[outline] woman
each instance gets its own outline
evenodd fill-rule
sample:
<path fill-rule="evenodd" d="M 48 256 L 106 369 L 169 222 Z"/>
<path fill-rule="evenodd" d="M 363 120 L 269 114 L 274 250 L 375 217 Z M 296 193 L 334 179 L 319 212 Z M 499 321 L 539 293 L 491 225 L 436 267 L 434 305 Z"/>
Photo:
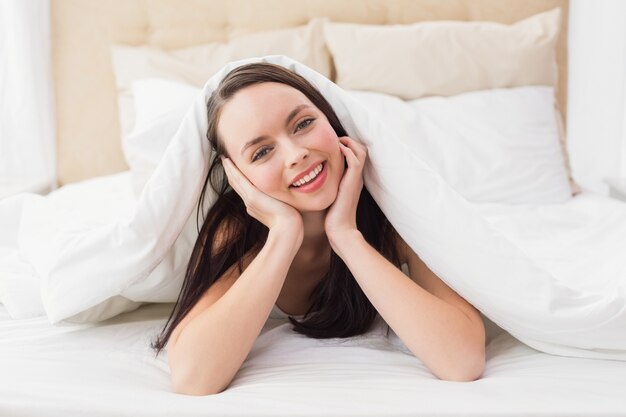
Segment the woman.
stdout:
<path fill-rule="evenodd" d="M 167 344 L 174 391 L 199 396 L 223 391 L 230 383 L 249 352 L 274 306 L 292 315 L 303 315 L 301 320 L 289 317 L 296 331 L 314 338 L 347 337 L 366 332 L 378 313 L 410 349 L 439 379 L 469 381 L 478 378 L 484 369 L 484 327 L 477 310 L 440 280 L 397 234 L 363 185 L 362 171 L 368 154 L 365 146 L 348 137 L 332 108 L 319 92 L 302 77 L 276 64 L 257 63 L 236 67 L 221 82 L 208 101 L 208 138 L 217 155 L 209 169 L 202 196 L 209 182 L 218 197 L 208 213 L 196 242 L 177 305 L 154 347 L 159 351 Z M 406 262 L 410 278 L 399 269 Z"/>

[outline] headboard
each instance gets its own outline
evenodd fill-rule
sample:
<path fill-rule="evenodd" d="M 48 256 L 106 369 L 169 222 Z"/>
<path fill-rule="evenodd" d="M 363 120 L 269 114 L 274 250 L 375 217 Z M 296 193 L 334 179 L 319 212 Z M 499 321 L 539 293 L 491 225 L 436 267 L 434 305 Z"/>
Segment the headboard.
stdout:
<path fill-rule="evenodd" d="M 157 46 L 165 49 L 178 48 L 214 41 L 226 40 L 230 34 L 243 30 L 248 31 L 265 30 L 302 25 L 312 18 L 324 16 L 336 21 L 377 24 L 405 24 L 429 20 L 486 20 L 510 24 L 537 13 L 558 7 L 562 8 L 562 24 L 557 49 L 557 59 L 559 70 L 557 100 L 564 118 L 566 114 L 567 82 L 567 30 L 568 0 L 281 0 L 149 0 L 51 0 L 51 6 L 54 84 L 55 88 L 58 172 L 58 181 L 60 185 L 98 176 L 127 170 L 121 147 L 116 86 L 111 63 L 110 46 L 114 43 Z"/>

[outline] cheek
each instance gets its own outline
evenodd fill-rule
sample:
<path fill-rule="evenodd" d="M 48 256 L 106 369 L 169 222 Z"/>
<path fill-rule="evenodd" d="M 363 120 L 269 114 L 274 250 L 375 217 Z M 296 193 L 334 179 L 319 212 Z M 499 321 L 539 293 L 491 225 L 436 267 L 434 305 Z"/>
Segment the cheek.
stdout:
<path fill-rule="evenodd" d="M 320 139 L 321 148 L 323 148 L 330 156 L 332 162 L 335 167 L 339 177 L 343 176 L 344 170 L 345 159 L 341 151 L 338 137 L 333 129 L 329 125 L 327 130 Z"/>
<path fill-rule="evenodd" d="M 339 147 L 339 143 L 338 138 L 335 132 L 329 124 L 325 126 L 325 129 L 321 129 L 319 132 L 318 140 L 320 144 L 320 147 L 325 148 L 329 153 L 334 154 L 338 152 L 340 153 Z"/>
<path fill-rule="evenodd" d="M 338 160 L 343 159 L 341 151 L 339 147 L 339 141 L 338 137 L 332 128 L 329 124 L 323 129 L 318 130 L 315 140 L 316 146 L 319 150 L 324 152 L 330 155 L 330 159 L 336 164 Z"/>
<path fill-rule="evenodd" d="M 255 187 L 266 194 L 271 195 L 283 188 L 281 171 L 274 166 L 274 164 L 265 164 L 262 166 L 250 173 L 248 177 Z"/>

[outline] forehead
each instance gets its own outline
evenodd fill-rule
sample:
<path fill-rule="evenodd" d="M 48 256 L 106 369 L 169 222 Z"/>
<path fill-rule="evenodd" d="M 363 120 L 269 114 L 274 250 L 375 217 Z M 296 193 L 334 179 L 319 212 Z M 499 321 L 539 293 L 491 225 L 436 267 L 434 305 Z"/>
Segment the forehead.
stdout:
<path fill-rule="evenodd" d="M 262 135 L 271 135 L 277 130 L 284 128 L 285 119 L 296 106 L 306 104 L 314 108 L 314 106 L 302 92 L 290 86 L 279 83 L 267 82 L 246 87 L 236 93 L 222 108 L 217 126 L 219 135 L 231 155 L 233 150 L 239 150 L 247 141 Z"/>

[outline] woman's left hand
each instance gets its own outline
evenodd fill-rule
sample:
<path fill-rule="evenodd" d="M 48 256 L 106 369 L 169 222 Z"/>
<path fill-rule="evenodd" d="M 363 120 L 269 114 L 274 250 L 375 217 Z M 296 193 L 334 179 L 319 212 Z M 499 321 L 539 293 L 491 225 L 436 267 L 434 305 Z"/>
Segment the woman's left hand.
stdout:
<path fill-rule="evenodd" d="M 363 184 L 363 170 L 367 156 L 367 150 L 366 146 L 346 136 L 339 138 L 341 152 L 344 155 L 347 162 L 347 166 L 339 186 L 337 196 L 334 202 L 330 207 L 325 218 L 325 231 L 332 246 L 335 238 L 346 232 L 351 232 L 357 230 L 356 219 L 356 210 Z"/>

